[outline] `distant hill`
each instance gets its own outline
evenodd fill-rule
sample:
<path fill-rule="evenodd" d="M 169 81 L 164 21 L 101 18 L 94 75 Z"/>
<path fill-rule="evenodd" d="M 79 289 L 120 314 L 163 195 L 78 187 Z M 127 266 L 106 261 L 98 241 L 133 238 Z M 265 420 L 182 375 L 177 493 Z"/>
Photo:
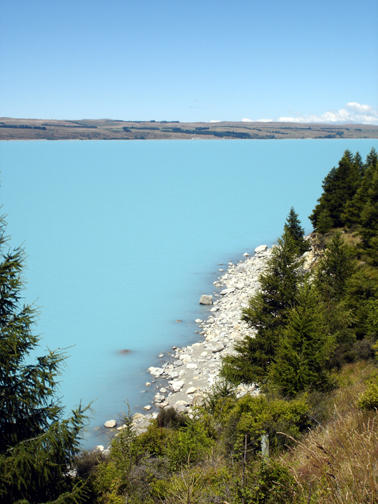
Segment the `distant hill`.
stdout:
<path fill-rule="evenodd" d="M 280 139 L 323 138 L 378 138 L 378 125 L 342 124 L 326 124 L 263 122 L 219 122 L 213 123 L 197 122 L 187 123 L 176 121 L 128 121 L 101 119 L 97 120 L 55 120 L 0 118 L 0 140 L 26 140 L 30 139 L 61 140 L 69 139 L 84 140 L 105 140 L 164 139 Z"/>

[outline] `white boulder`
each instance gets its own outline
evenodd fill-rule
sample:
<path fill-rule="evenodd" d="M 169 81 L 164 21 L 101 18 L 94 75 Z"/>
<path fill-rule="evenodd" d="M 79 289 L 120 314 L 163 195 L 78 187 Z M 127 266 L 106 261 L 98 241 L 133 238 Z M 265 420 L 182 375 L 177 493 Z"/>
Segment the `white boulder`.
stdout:
<path fill-rule="evenodd" d="M 186 409 L 188 405 L 188 402 L 183 400 L 180 400 L 176 402 L 174 406 L 176 410 L 176 411 L 180 412 L 184 412 Z"/>
<path fill-rule="evenodd" d="M 116 420 L 112 419 L 109 419 L 111 420 L 108 420 L 104 423 L 104 427 L 107 428 L 115 428 L 117 424 Z"/>
<path fill-rule="evenodd" d="M 148 371 L 152 376 L 157 377 L 161 376 L 163 373 L 163 369 L 159 367 L 150 367 L 149 366 Z"/>
<path fill-rule="evenodd" d="M 255 248 L 254 252 L 256 253 L 254 254 L 258 254 L 266 252 L 268 248 L 268 246 L 264 244 L 265 245 L 261 245 Z"/>
<path fill-rule="evenodd" d="M 197 367 L 198 367 L 196 363 L 189 363 L 185 366 L 189 369 L 197 369 Z"/>
<path fill-rule="evenodd" d="M 212 305 L 213 303 L 213 299 L 212 295 L 208 295 L 204 294 L 202 295 L 201 295 L 199 303 L 202 305 Z"/>
<path fill-rule="evenodd" d="M 219 342 L 215 342 L 208 348 L 214 353 L 216 353 L 222 351 L 225 347 L 223 343 Z"/>
<path fill-rule="evenodd" d="M 177 380 L 179 381 L 174 381 L 171 383 L 171 387 L 174 392 L 179 392 L 182 388 L 184 385 L 184 381 L 183 381 Z"/>

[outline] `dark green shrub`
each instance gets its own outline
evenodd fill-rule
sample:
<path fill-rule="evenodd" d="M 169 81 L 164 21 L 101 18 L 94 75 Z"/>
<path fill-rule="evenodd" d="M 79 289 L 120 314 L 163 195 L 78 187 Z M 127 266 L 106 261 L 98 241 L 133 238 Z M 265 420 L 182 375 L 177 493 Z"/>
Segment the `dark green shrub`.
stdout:
<path fill-rule="evenodd" d="M 214 414 L 218 411 L 221 404 L 229 403 L 234 401 L 236 397 L 235 390 L 234 386 L 231 383 L 224 379 L 222 379 L 214 385 L 206 395 L 203 404 L 204 407 L 209 413 Z M 231 401 L 222 401 L 225 399 L 231 399 Z"/>
<path fill-rule="evenodd" d="M 173 470 L 177 470 L 182 467 L 199 461 L 204 459 L 209 452 L 214 443 L 213 439 L 210 438 L 207 432 L 206 426 L 200 421 L 193 420 L 185 427 L 181 428 L 173 433 L 173 435 L 169 440 L 166 448 L 165 453 L 168 458 L 170 467 Z"/>
<path fill-rule="evenodd" d="M 135 443 L 137 447 L 137 451 L 141 453 L 145 456 L 160 456 L 164 454 L 167 444 L 173 435 L 172 431 L 166 428 L 155 426 L 157 425 L 150 425 L 146 432 L 142 433 L 136 438 Z"/>
<path fill-rule="evenodd" d="M 161 409 L 156 419 L 156 425 L 159 427 L 175 428 L 184 427 L 188 422 L 188 418 L 184 415 L 177 412 L 173 407 L 170 407 L 165 409 Z"/>
<path fill-rule="evenodd" d="M 75 467 L 79 476 L 82 478 L 86 478 L 90 476 L 95 470 L 98 464 L 102 461 L 103 457 L 99 451 L 83 451 L 76 457 L 75 462 Z"/>
<path fill-rule="evenodd" d="M 227 451 L 238 458 L 243 456 L 245 444 L 245 436 L 247 436 L 247 449 L 249 456 L 258 453 L 261 449 L 261 436 L 268 433 L 271 451 L 276 452 L 287 444 L 287 440 L 277 432 L 283 432 L 295 438 L 299 437 L 301 433 L 310 427 L 313 422 L 309 416 L 310 409 L 305 397 L 290 401 L 286 401 L 281 399 L 268 401 L 266 397 L 261 395 L 254 397 L 247 395 L 239 400 L 228 416 L 225 431 L 225 442 Z"/>
<path fill-rule="evenodd" d="M 245 486 L 239 485 L 238 495 L 242 504 L 291 504 L 296 502 L 297 486 L 293 477 L 289 472 L 287 468 L 274 461 L 262 461 L 256 471 L 248 475 L 247 481 Z"/>

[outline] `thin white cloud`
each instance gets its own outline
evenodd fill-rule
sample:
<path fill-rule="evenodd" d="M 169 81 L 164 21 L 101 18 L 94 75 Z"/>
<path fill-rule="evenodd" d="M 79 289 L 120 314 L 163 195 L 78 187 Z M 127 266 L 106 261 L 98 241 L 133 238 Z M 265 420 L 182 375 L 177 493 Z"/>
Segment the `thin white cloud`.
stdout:
<path fill-rule="evenodd" d="M 247 122 L 245 123 L 252 122 L 271 122 L 274 120 L 267 118 L 253 119 L 247 118 L 243 118 L 242 117 L 241 122 Z"/>
<path fill-rule="evenodd" d="M 348 102 L 347 105 L 347 107 L 351 109 L 355 109 L 357 111 L 370 111 L 372 107 L 371 107 L 368 105 L 364 104 L 360 104 L 357 102 Z"/>
<path fill-rule="evenodd" d="M 222 121 L 220 120 L 211 120 L 208 122 L 213 123 L 217 123 Z"/>
<path fill-rule="evenodd" d="M 282 122 L 294 122 L 305 123 L 310 122 L 333 123 L 350 123 L 373 124 L 378 124 L 378 110 L 368 105 L 355 102 L 348 102 L 345 107 L 334 111 L 328 111 L 318 115 L 296 116 L 283 116 L 278 118 L 277 121 Z"/>

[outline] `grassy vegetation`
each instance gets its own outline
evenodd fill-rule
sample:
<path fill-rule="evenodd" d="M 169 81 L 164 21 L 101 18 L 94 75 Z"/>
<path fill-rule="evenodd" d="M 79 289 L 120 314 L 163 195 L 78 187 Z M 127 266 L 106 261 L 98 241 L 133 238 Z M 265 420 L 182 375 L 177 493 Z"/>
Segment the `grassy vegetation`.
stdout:
<path fill-rule="evenodd" d="M 376 409 L 377 405 L 377 368 L 371 362 L 359 362 L 345 366 L 337 377 L 340 387 L 331 397 L 332 412 L 327 421 L 314 429 L 280 458 L 280 462 L 287 468 L 294 477 L 297 488 L 297 501 L 321 504 L 340 504 L 375 503 L 377 498 L 377 466 L 378 446 Z M 375 384 L 375 407 L 366 408 L 366 404 L 373 405 L 371 401 L 366 401 L 361 398 L 372 397 L 370 381 Z"/>
<path fill-rule="evenodd" d="M 335 376 L 338 387 L 331 393 L 306 394 L 290 402 L 265 396 L 236 398 L 232 395 L 213 397 L 213 408 L 199 407 L 192 418 L 181 415 L 181 426 L 159 427 L 161 418 L 153 422 L 146 433 L 136 437 L 130 430 L 123 430 L 113 442 L 110 457 L 92 468 L 91 484 L 98 503 L 164 503 L 207 504 L 214 503 L 245 504 L 266 503 L 321 504 L 330 503 L 341 504 L 374 503 L 376 498 L 376 464 L 378 445 L 376 425 L 376 409 L 366 409 L 365 402 L 361 400 L 377 378 L 377 368 L 371 360 L 348 364 Z M 269 458 L 261 455 L 261 438 L 267 432 L 270 442 Z M 99 459 L 92 459 L 95 465 Z"/>

